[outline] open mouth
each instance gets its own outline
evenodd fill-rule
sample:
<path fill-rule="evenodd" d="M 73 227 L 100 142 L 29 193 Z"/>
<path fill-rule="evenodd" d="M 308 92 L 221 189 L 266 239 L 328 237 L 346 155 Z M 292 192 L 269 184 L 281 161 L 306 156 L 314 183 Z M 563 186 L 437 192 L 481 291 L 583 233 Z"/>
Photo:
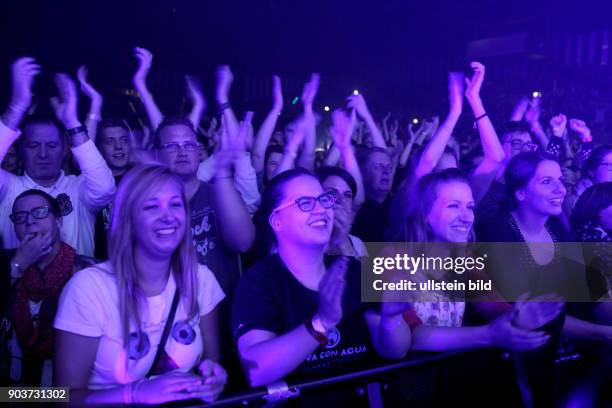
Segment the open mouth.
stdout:
<path fill-rule="evenodd" d="M 162 237 L 169 236 L 173 234 L 177 231 L 177 228 L 163 228 L 161 229 L 156 229 L 155 232 L 158 237 Z"/>
<path fill-rule="evenodd" d="M 555 199 L 550 199 L 549 202 L 554 206 L 561 206 L 563 202 L 563 198 L 553 198 Z"/>
<path fill-rule="evenodd" d="M 318 229 L 327 229 L 328 221 L 326 218 L 318 218 L 318 219 L 311 221 L 308 225 L 313 228 Z"/>

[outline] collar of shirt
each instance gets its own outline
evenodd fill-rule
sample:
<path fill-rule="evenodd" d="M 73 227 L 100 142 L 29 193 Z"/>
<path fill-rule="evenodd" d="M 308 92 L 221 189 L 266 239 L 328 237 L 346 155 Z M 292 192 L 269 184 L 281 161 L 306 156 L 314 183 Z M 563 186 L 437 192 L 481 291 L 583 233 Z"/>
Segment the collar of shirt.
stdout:
<path fill-rule="evenodd" d="M 65 178 L 65 174 L 63 170 L 60 170 L 60 174 L 58 178 L 54 184 L 48 187 L 46 187 L 39 185 L 28 175 L 26 171 L 24 171 L 24 186 L 31 188 L 42 190 L 54 191 L 59 188 L 62 184 Z"/>

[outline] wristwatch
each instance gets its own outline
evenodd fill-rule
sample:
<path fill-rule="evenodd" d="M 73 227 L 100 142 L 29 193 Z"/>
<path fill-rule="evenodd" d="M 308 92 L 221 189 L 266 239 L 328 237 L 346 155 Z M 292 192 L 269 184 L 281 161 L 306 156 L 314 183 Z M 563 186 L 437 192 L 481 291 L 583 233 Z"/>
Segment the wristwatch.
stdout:
<path fill-rule="evenodd" d="M 24 271 L 22 267 L 19 263 L 13 262 L 12 261 L 10 265 L 11 269 L 11 278 L 14 279 L 18 279 L 22 277 L 24 273 Z"/>
<path fill-rule="evenodd" d="M 321 346 L 326 347 L 329 342 L 329 340 L 327 336 L 328 330 L 325 329 L 318 315 L 314 315 L 313 318 L 306 320 L 305 326 L 311 336 L 320 343 Z"/>

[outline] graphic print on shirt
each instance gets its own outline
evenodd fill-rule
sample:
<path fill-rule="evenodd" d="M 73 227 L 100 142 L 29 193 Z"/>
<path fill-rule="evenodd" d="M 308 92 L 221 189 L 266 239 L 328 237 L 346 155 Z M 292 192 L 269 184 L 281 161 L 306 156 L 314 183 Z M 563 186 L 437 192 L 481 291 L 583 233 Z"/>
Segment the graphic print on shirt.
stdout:
<path fill-rule="evenodd" d="M 65 193 L 60 193 L 56 198 L 60 208 L 60 212 L 62 216 L 65 216 L 69 214 L 73 211 L 73 206 L 70 197 Z"/>
<path fill-rule="evenodd" d="M 206 259 L 208 252 L 216 248 L 218 244 L 219 232 L 217 224 L 215 211 L 209 208 L 204 210 L 196 211 L 192 211 L 191 222 L 192 220 L 192 232 L 193 242 L 198 258 L 198 262 L 202 264 L 207 264 Z"/>

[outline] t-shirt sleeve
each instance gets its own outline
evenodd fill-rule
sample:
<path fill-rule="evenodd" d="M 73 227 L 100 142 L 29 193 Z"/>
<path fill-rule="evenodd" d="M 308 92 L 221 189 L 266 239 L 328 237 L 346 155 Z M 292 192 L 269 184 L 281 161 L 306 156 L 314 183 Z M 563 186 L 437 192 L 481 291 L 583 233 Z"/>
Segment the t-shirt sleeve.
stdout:
<path fill-rule="evenodd" d="M 240 280 L 237 287 L 234 299 L 232 311 L 232 329 L 234 338 L 236 341 L 244 334 L 254 329 L 264 330 L 272 332 L 278 335 L 282 333 L 281 305 L 275 299 L 272 288 L 266 280 L 264 274 L 257 270 L 249 270 Z"/>
<path fill-rule="evenodd" d="M 108 306 L 103 305 L 96 293 L 102 289 L 97 287 L 95 278 L 91 272 L 92 267 L 76 273 L 76 274 L 71 278 L 62 291 L 54 324 L 54 328 L 89 337 L 100 337 L 103 332 L 104 317 L 103 312 Z"/>
<path fill-rule="evenodd" d="M 198 301 L 200 313 L 200 316 L 206 315 L 212 311 L 218 303 L 220 303 L 225 298 L 225 294 L 219 284 L 211 270 L 206 266 L 202 265 L 198 265 Z"/>

